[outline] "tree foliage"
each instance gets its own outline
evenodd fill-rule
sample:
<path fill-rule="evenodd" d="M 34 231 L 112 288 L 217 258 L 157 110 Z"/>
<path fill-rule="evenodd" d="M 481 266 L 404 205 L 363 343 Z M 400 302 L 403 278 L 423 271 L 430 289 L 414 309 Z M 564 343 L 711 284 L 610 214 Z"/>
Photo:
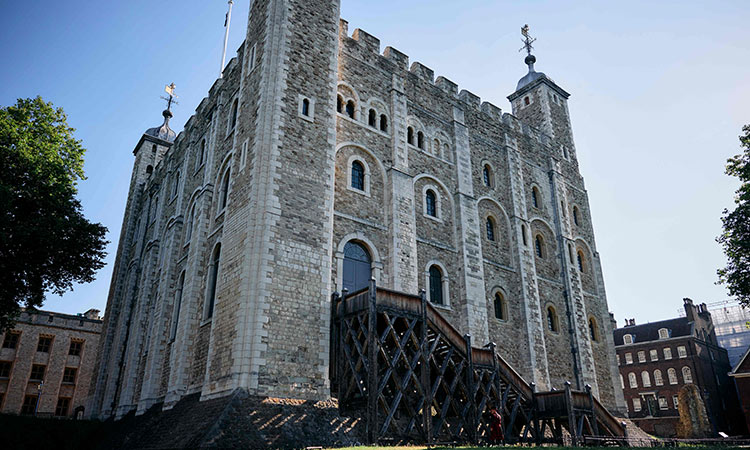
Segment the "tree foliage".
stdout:
<path fill-rule="evenodd" d="M 740 187 L 736 192 L 735 200 L 736 208 L 731 211 L 725 209 L 722 216 L 723 232 L 717 239 L 722 246 L 728 260 L 726 267 L 718 270 L 719 283 L 726 285 L 730 294 L 738 299 L 743 305 L 750 306 L 750 125 L 746 125 L 742 128 L 744 134 L 739 137 L 744 152 L 729 159 L 726 168 L 726 174 L 739 178 L 741 183 Z"/>
<path fill-rule="evenodd" d="M 95 272 L 103 266 L 106 228 L 100 224 L 90 222 L 83 216 L 81 204 L 76 197 L 78 180 L 84 179 L 83 158 L 85 151 L 80 141 L 75 139 L 63 111 L 38 97 L 34 99 L 19 99 L 14 106 L 0 108 L 0 331 L 9 328 L 23 307 L 35 308 L 42 305 L 46 291 L 60 295 L 73 288 L 73 283 L 93 281 Z"/>

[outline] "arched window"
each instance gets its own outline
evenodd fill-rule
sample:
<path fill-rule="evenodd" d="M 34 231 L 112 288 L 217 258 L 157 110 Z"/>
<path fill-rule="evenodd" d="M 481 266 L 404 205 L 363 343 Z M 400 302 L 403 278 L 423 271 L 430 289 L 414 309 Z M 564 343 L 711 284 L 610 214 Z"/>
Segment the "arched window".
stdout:
<path fill-rule="evenodd" d="M 207 296 L 204 311 L 204 319 L 210 318 L 213 316 L 218 280 L 220 260 L 221 244 L 217 244 L 212 255 L 212 257 L 209 275 Z"/>
<path fill-rule="evenodd" d="M 190 241 L 192 236 L 193 229 L 196 218 L 196 207 L 194 203 L 190 210 L 187 218 L 186 229 L 186 235 L 185 239 L 186 243 Z"/>
<path fill-rule="evenodd" d="M 173 307 L 173 311 L 170 330 L 170 342 L 175 340 L 179 318 L 180 311 L 185 278 L 185 272 L 183 271 L 180 275 L 177 285 L 177 289 L 175 292 L 175 298 Z"/>
<path fill-rule="evenodd" d="M 629 384 L 630 388 L 636 388 L 638 387 L 637 380 L 635 373 L 629 373 L 628 376 L 629 380 Z"/>
<path fill-rule="evenodd" d="M 685 384 L 689 384 L 693 383 L 692 375 L 691 370 L 689 367 L 686 366 L 682 368 L 682 372 L 683 380 Z"/>
<path fill-rule="evenodd" d="M 597 324 L 595 318 L 591 317 L 589 319 L 589 329 L 590 339 L 593 341 L 598 341 L 599 339 L 599 332 Z"/>
<path fill-rule="evenodd" d="M 529 245 L 527 243 L 527 230 L 525 225 L 522 225 L 521 229 L 522 239 L 523 245 L 525 246 Z"/>
<path fill-rule="evenodd" d="M 535 250 L 537 257 L 542 258 L 544 258 L 544 241 L 543 237 L 539 234 L 535 236 Z"/>
<path fill-rule="evenodd" d="M 485 186 L 488 187 L 492 187 L 492 171 L 489 165 L 485 165 L 483 169 L 483 181 Z"/>
<path fill-rule="evenodd" d="M 365 187 L 365 170 L 363 164 L 359 161 L 352 161 L 351 172 L 351 187 L 359 190 L 364 191 Z"/>
<path fill-rule="evenodd" d="M 181 177 L 180 171 L 176 171 L 174 179 L 174 183 L 172 195 L 173 197 L 177 195 L 179 190 L 180 179 Z"/>
<path fill-rule="evenodd" d="M 353 100 L 349 100 L 346 104 L 346 113 L 350 118 L 354 119 L 355 117 L 355 104 Z"/>
<path fill-rule="evenodd" d="M 309 111 L 310 107 L 310 103 L 309 99 L 305 98 L 304 98 L 302 102 L 302 114 L 309 117 L 310 113 Z"/>
<path fill-rule="evenodd" d="M 578 267 L 580 272 L 585 272 L 584 257 L 583 253 L 580 249 L 577 253 L 577 259 Z"/>
<path fill-rule="evenodd" d="M 654 372 L 654 381 L 656 386 L 662 386 L 663 384 L 663 378 L 661 370 L 657 369 Z"/>
<path fill-rule="evenodd" d="M 540 195 L 539 191 L 537 187 L 533 187 L 532 190 L 532 203 L 535 208 L 539 208 L 540 202 Z"/>
<path fill-rule="evenodd" d="M 669 384 L 674 385 L 678 384 L 678 378 L 677 380 L 676 370 L 673 368 L 669 368 L 667 372 L 668 374 Z"/>
<path fill-rule="evenodd" d="M 375 110 L 370 108 L 368 116 L 368 125 L 372 127 L 376 127 L 377 125 L 377 114 Z"/>
<path fill-rule="evenodd" d="M 570 244 L 568 244 L 568 248 L 569 258 L 570 263 L 573 264 L 574 260 L 573 253 L 573 246 Z"/>
<path fill-rule="evenodd" d="M 158 196 L 155 196 L 153 202 L 150 220 L 155 222 L 158 211 L 159 199 L 159 197 Z"/>
<path fill-rule="evenodd" d="M 441 150 L 440 142 L 438 139 L 434 139 L 433 144 L 432 153 L 433 151 L 434 156 L 439 157 L 440 157 L 440 148 Z"/>
<path fill-rule="evenodd" d="M 433 304 L 440 305 L 444 305 L 443 290 L 443 277 L 442 272 L 437 265 L 432 265 L 429 270 L 429 284 L 430 300 Z"/>
<path fill-rule="evenodd" d="M 564 200 L 561 200 L 560 203 L 561 209 L 561 213 L 563 217 L 566 217 L 567 211 L 567 209 Z"/>
<path fill-rule="evenodd" d="M 503 320 L 507 320 L 506 305 L 505 299 L 501 293 L 497 292 L 494 297 L 494 305 L 495 315 L 496 319 Z"/>
<path fill-rule="evenodd" d="M 641 375 L 643 386 L 644 387 L 650 387 L 651 385 L 650 375 L 648 371 L 642 371 Z"/>
<path fill-rule="evenodd" d="M 389 131 L 388 130 L 388 119 L 386 115 L 381 113 L 380 118 L 380 131 L 385 132 Z"/>
<path fill-rule="evenodd" d="M 337 98 L 337 102 L 336 109 L 338 113 L 342 113 L 343 111 L 344 100 L 342 96 L 338 94 Z"/>
<path fill-rule="evenodd" d="M 196 170 L 202 166 L 205 160 L 206 152 L 206 140 L 202 138 L 200 145 L 198 156 L 196 159 Z"/>
<path fill-rule="evenodd" d="M 574 224 L 577 226 L 581 225 L 580 224 L 579 219 L 579 210 L 577 206 L 574 206 L 573 210 L 573 214 Z"/>
<path fill-rule="evenodd" d="M 234 129 L 236 125 L 238 116 L 238 99 L 235 99 L 232 106 L 231 118 L 230 127 L 230 131 Z"/>
<path fill-rule="evenodd" d="M 224 210 L 228 203 L 230 180 L 231 172 L 231 168 L 228 166 L 222 178 L 221 185 L 219 200 L 219 211 Z"/>
<path fill-rule="evenodd" d="M 367 249 L 360 243 L 353 241 L 348 241 L 344 248 L 343 278 L 343 288 L 353 292 L 367 287 L 371 278 L 371 256 Z"/>
<path fill-rule="evenodd" d="M 552 306 L 548 306 L 547 311 L 547 321 L 548 329 L 553 332 L 558 332 L 558 320 L 555 308 Z"/>
<path fill-rule="evenodd" d="M 417 147 L 421 149 L 424 149 L 424 135 L 422 131 L 419 131 L 417 134 Z"/>
<path fill-rule="evenodd" d="M 427 215 L 434 217 L 437 217 L 437 201 L 435 192 L 432 190 L 427 190 L 425 198 L 425 206 Z"/>
<path fill-rule="evenodd" d="M 525 98 L 524 96 L 524 103 L 525 105 L 529 105 L 530 103 L 530 99 L 527 95 Z"/>
<path fill-rule="evenodd" d="M 492 217 L 487 217 L 486 222 L 486 235 L 488 240 L 491 241 L 495 241 L 495 226 L 494 221 Z"/>
<path fill-rule="evenodd" d="M 412 127 L 408 127 L 407 130 L 407 143 L 411 145 L 414 145 L 414 130 Z"/>

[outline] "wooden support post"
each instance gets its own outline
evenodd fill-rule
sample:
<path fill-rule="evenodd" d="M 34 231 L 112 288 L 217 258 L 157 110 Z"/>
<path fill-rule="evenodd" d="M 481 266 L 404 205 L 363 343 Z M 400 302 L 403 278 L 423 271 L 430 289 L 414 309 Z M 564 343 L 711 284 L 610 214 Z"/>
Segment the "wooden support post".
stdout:
<path fill-rule="evenodd" d="M 421 326 L 422 328 L 420 337 L 422 358 L 421 366 L 420 381 L 424 394 L 424 401 L 422 411 L 423 429 L 427 445 L 431 445 L 432 441 L 432 409 L 433 405 L 429 355 L 429 346 L 427 334 L 428 323 L 427 314 L 427 307 L 426 290 L 420 289 L 421 313 Z"/>
<path fill-rule="evenodd" d="M 341 388 L 340 387 L 341 379 L 339 371 L 339 354 L 340 350 L 339 343 L 339 334 L 341 334 L 341 325 L 337 320 L 337 306 L 340 296 L 338 292 L 336 292 L 331 295 L 330 333 L 329 340 L 329 376 L 332 382 L 336 387 L 338 393 L 337 397 L 340 401 Z"/>
<path fill-rule="evenodd" d="M 493 382 L 497 398 L 493 399 L 490 395 L 490 400 L 497 410 L 502 416 L 501 402 L 502 394 L 500 380 L 500 376 L 498 372 L 498 362 L 496 350 L 496 343 L 491 342 L 487 345 L 492 354 L 493 370 Z M 505 424 L 503 420 L 501 423 L 501 429 L 503 433 L 503 444 L 505 440 Z M 479 418 L 485 412 L 483 411 L 479 411 Z"/>
<path fill-rule="evenodd" d="M 367 431 L 369 444 L 377 444 L 378 436 L 377 406 L 378 396 L 378 366 L 377 362 L 378 354 L 377 317 L 376 283 L 374 278 L 371 278 L 369 286 L 369 303 L 367 339 L 368 345 L 368 364 L 367 401 Z"/>
<path fill-rule="evenodd" d="M 477 410 L 475 388 L 475 375 L 472 354 L 471 335 L 465 333 L 464 338 L 466 346 L 466 355 L 468 364 L 467 371 L 466 387 L 468 392 L 467 399 L 469 403 L 469 417 L 466 418 L 470 428 L 469 438 L 473 444 L 477 444 L 477 427 L 478 429 Z"/>
<path fill-rule="evenodd" d="M 537 397 L 536 384 L 531 381 L 530 386 L 532 390 L 531 409 L 531 418 L 533 426 L 535 441 L 537 445 L 542 445 L 542 436 L 540 436 L 540 429 L 538 417 L 539 416 L 538 412 Z"/>
<path fill-rule="evenodd" d="M 571 384 L 568 380 L 565 383 L 565 399 L 567 411 L 569 432 L 571 436 L 572 446 L 578 446 L 578 441 L 577 428 L 574 411 L 572 394 L 571 389 Z"/>
<path fill-rule="evenodd" d="M 592 431 L 595 436 L 600 436 L 598 425 L 595 408 L 594 399 L 593 395 L 592 388 L 589 384 L 586 384 L 585 388 L 589 398 L 590 407 L 591 415 L 591 423 Z"/>
<path fill-rule="evenodd" d="M 554 432 L 557 442 L 560 446 L 564 445 L 563 433 L 562 429 L 562 425 L 559 418 L 555 418 L 554 421 Z"/>
<path fill-rule="evenodd" d="M 339 338 L 338 349 L 340 353 L 339 358 L 339 363 L 337 368 L 338 390 L 339 409 L 346 406 L 347 399 L 344 398 L 347 387 L 343 383 L 347 363 L 348 365 L 347 357 L 345 352 L 346 338 L 346 334 L 344 334 L 349 332 L 348 327 L 345 331 L 345 325 L 344 318 L 346 309 L 345 304 L 348 293 L 348 289 L 344 288 L 340 298 L 341 305 L 338 314 L 339 325 L 338 340 Z M 352 372 L 352 377 L 356 376 Z"/>

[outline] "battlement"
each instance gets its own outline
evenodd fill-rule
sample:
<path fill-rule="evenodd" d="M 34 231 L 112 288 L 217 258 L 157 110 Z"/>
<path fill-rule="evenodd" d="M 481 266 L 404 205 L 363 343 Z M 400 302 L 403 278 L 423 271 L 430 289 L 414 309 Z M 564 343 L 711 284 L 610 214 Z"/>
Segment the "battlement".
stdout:
<path fill-rule="evenodd" d="M 434 70 L 419 61 L 410 62 L 409 56 L 391 46 L 387 46 L 382 53 L 380 49 L 381 43 L 380 39 L 359 28 L 355 29 L 349 36 L 349 22 L 340 18 L 339 27 L 339 37 L 341 41 L 349 40 L 357 44 L 362 57 L 375 59 L 382 58 L 387 61 L 406 76 L 414 76 L 419 80 L 438 89 L 446 96 L 467 106 L 483 115 L 486 119 L 525 135 L 541 143 L 548 143 L 550 138 L 540 130 L 530 126 L 511 114 L 503 112 L 501 108 L 487 101 L 482 101 L 481 97 L 466 89 L 460 89 L 458 84 L 441 75 L 435 76 Z"/>

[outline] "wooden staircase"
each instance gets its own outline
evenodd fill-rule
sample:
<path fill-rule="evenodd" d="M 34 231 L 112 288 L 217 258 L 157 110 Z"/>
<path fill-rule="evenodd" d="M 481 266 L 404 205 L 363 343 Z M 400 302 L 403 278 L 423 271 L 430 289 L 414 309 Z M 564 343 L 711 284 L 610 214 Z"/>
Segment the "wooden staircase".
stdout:
<path fill-rule="evenodd" d="M 361 416 L 366 420 L 368 440 L 372 443 L 483 443 L 489 440 L 487 412 L 492 404 L 502 413 L 505 443 L 563 443 L 582 444 L 587 439 L 625 438 L 626 428 L 603 407 L 588 388 L 585 392 L 571 390 L 569 382 L 561 391 L 537 392 L 498 353 L 493 342 L 481 348 L 473 347 L 470 336 L 460 334 L 426 299 L 424 293 L 419 296 L 378 288 L 372 280 L 368 288 L 332 298 L 332 318 L 330 375 L 333 396 L 337 397 L 341 414 Z"/>

